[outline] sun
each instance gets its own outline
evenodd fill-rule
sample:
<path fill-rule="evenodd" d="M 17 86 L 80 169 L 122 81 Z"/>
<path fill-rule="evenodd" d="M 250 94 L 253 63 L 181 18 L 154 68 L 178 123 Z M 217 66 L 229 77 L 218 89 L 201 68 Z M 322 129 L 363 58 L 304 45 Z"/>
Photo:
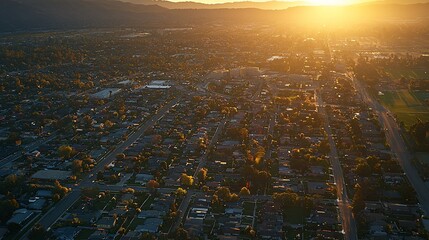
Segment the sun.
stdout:
<path fill-rule="evenodd" d="M 348 0 L 307 0 L 308 3 L 312 5 L 343 5 L 350 4 L 350 1 Z"/>

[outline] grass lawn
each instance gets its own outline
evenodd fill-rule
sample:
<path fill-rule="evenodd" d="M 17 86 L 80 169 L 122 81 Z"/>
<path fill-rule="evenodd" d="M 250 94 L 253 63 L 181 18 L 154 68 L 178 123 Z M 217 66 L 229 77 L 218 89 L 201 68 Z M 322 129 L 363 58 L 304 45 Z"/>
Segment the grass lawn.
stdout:
<path fill-rule="evenodd" d="M 252 226 L 253 221 L 253 217 L 249 216 L 242 216 L 241 221 L 241 225 L 248 226 Z"/>
<path fill-rule="evenodd" d="M 415 154 L 418 160 L 423 163 L 429 166 L 429 153 L 425 152 L 418 152 Z"/>
<path fill-rule="evenodd" d="M 414 91 L 413 94 L 423 103 L 427 100 L 429 99 L 429 91 Z"/>
<path fill-rule="evenodd" d="M 255 206 L 254 202 L 243 202 L 243 215 L 246 215 L 253 216 L 254 206 Z"/>
<path fill-rule="evenodd" d="M 403 77 L 408 78 L 418 79 L 427 78 L 425 79 L 429 78 L 429 69 L 425 70 L 426 69 L 420 69 L 400 68 L 385 68 L 384 70 L 388 73 L 389 73 L 392 78 L 395 79 L 399 79 Z"/>
<path fill-rule="evenodd" d="M 391 110 L 395 114 L 396 114 L 399 120 L 404 122 L 405 126 L 408 127 L 417 122 L 418 117 L 423 121 L 429 121 L 429 108 L 422 103 L 422 99 L 424 99 L 428 94 L 420 92 L 411 92 L 407 90 L 398 90 L 396 91 L 389 91 L 383 92 L 384 96 L 378 96 L 382 104 Z"/>
<path fill-rule="evenodd" d="M 130 225 L 129 224 L 128 230 L 135 230 L 135 228 L 139 225 L 143 225 L 145 220 L 140 218 L 138 218 L 136 217 Z"/>

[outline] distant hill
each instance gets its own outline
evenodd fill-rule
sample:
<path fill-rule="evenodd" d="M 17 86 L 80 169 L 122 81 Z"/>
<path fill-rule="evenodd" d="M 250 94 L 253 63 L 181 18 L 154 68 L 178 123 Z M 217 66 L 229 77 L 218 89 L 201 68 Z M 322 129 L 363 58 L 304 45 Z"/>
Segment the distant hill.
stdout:
<path fill-rule="evenodd" d="M 156 5 L 147 6 L 145 5 L 137 5 L 111 0 L 0 0 L 0 31 L 15 31 L 42 28 L 51 28 L 98 27 L 109 26 L 113 24 L 126 24 L 134 22 L 149 22 L 162 20 L 162 13 L 168 10 Z"/>
<path fill-rule="evenodd" d="M 265 1 L 249 1 L 231 0 L 231 2 L 224 3 L 208 4 L 193 1 L 173 2 L 166 0 L 120 0 L 120 1 L 146 5 L 157 5 L 165 8 L 172 9 L 229 9 L 254 8 L 268 10 L 283 10 L 287 9 L 291 7 L 302 6 L 306 6 L 310 5 L 305 1 L 303 0 L 275 1 L 271 0 Z M 429 2 L 429 0 L 361 0 L 362 3 L 367 4 L 381 3 L 392 4 L 406 4 L 425 3 Z"/>
<path fill-rule="evenodd" d="M 371 23 L 381 21 L 411 20 L 429 22 L 427 14 L 429 10 L 429 4 L 414 4 L 408 5 L 386 4 L 364 4 L 356 6 L 330 7 L 292 7 L 285 10 L 235 9 L 169 9 L 154 5 L 147 5 L 127 3 L 113 0 L 0 0 L 0 32 L 54 29 L 64 29 L 102 27 L 154 27 L 193 26 L 207 24 L 269 24 L 292 25 L 296 27 L 305 26 L 336 26 L 342 24 L 352 24 Z"/>
<path fill-rule="evenodd" d="M 257 2 L 247 1 L 233 2 L 213 4 L 207 4 L 196 2 L 189 1 L 179 2 L 173 2 L 162 0 L 122 0 L 120 1 L 128 2 L 136 4 L 153 5 L 157 5 L 165 8 L 172 9 L 222 9 L 224 8 L 228 9 L 235 8 L 233 9 L 248 8 L 254 8 L 268 10 L 279 10 L 297 6 L 302 6 L 307 5 L 305 1 L 275 1 Z"/>
<path fill-rule="evenodd" d="M 372 2 L 378 2 L 387 3 L 391 4 L 390 3 L 403 4 L 407 4 L 424 3 L 428 3 L 429 1 L 427 0 L 383 0 L 379 1 L 375 0 Z"/>

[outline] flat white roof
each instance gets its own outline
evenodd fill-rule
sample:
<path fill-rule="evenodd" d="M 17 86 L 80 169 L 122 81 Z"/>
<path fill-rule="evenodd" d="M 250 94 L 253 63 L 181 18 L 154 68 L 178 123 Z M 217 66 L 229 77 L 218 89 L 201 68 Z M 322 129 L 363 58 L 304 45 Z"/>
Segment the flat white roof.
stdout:
<path fill-rule="evenodd" d="M 120 92 L 122 90 L 119 88 L 106 88 L 108 89 L 104 89 L 96 93 L 90 95 L 91 97 L 96 98 L 102 99 L 109 98 L 111 94 L 112 96 Z"/>
<path fill-rule="evenodd" d="M 146 85 L 145 88 L 154 89 L 168 89 L 172 87 L 168 85 L 163 86 L 165 85 Z"/>
<path fill-rule="evenodd" d="M 167 83 L 167 80 L 155 80 L 151 81 L 150 85 L 163 85 Z"/>

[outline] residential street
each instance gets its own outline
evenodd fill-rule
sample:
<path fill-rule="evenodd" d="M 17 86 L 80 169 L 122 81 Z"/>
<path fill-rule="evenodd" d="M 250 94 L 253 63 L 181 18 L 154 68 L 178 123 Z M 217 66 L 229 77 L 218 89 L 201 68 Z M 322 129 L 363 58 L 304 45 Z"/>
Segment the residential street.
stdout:
<path fill-rule="evenodd" d="M 352 79 L 357 89 L 360 93 L 363 99 L 369 106 L 373 108 L 376 113 L 379 117 L 379 120 L 383 128 L 387 129 L 386 136 L 391 149 L 397 158 L 407 177 L 417 194 L 420 206 L 427 216 L 429 213 L 429 189 L 417 172 L 411 161 L 412 157 L 413 157 L 409 151 L 402 137 L 401 131 L 392 114 L 377 101 L 373 99 L 362 85 L 353 75 L 349 74 L 348 77 Z"/>
<path fill-rule="evenodd" d="M 316 92 L 317 104 L 319 113 L 323 116 L 325 126 L 324 127 L 328 136 L 328 138 L 331 150 L 330 156 L 330 161 L 332 166 L 335 182 L 337 187 L 338 205 L 340 209 L 340 214 L 342 222 L 343 229 L 345 234 L 345 239 L 350 240 L 357 240 L 357 230 L 355 220 L 353 214 L 351 210 L 351 202 L 348 197 L 346 188 L 344 180 L 343 172 L 339 160 L 336 145 L 334 140 L 333 140 L 331 128 L 329 124 L 329 120 L 327 114 L 325 110 L 324 103 L 320 96 Z"/>
<path fill-rule="evenodd" d="M 160 119 L 166 114 L 169 109 L 180 101 L 180 98 L 177 98 L 166 105 L 161 109 L 145 123 L 140 126 L 134 133 L 130 134 L 126 140 L 117 146 L 115 150 L 111 151 L 107 156 L 103 157 L 87 176 L 83 179 L 81 183 L 71 189 L 73 190 L 45 214 L 41 218 L 38 222 L 42 224 L 47 229 L 55 223 L 60 216 L 65 212 L 79 199 L 80 195 L 80 189 L 83 187 L 90 187 L 96 185 L 92 181 L 94 175 L 108 164 L 115 160 L 117 154 L 121 153 L 130 145 L 140 137 L 145 131 L 151 127 Z M 23 238 L 27 237 L 31 229 L 28 229 Z"/>

